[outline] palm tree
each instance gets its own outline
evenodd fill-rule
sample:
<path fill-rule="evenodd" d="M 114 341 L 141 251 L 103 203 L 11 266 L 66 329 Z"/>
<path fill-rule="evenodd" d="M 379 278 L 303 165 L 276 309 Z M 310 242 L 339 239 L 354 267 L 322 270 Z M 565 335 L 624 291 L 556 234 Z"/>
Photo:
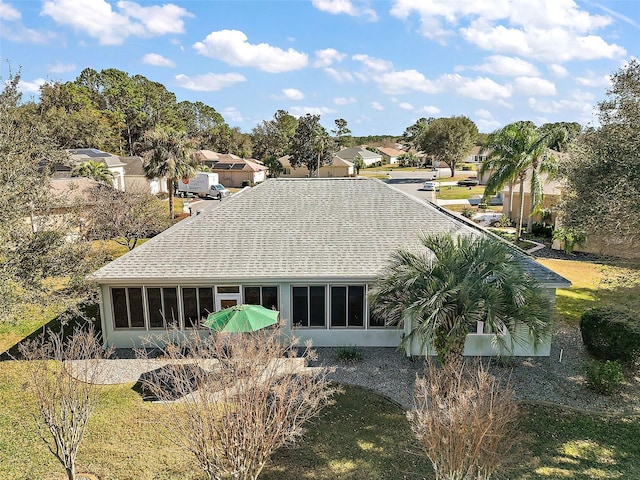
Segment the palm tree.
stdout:
<path fill-rule="evenodd" d="M 366 167 L 366 165 L 361 155 L 359 153 L 354 157 L 353 164 L 353 165 L 356 171 L 356 174 L 359 175 L 361 169 L 362 169 Z"/>
<path fill-rule="evenodd" d="M 412 329 L 403 342 L 418 339 L 423 346 L 432 345 L 442 364 L 455 365 L 462 362 L 465 341 L 470 328 L 475 330 L 479 321 L 484 322 L 485 331 L 493 332 L 495 342 L 501 352 L 512 352 L 514 344 L 532 343 L 534 348 L 548 335 L 552 310 L 550 302 L 537 282 L 523 271 L 512 250 L 499 241 L 487 236 L 461 235 L 454 239 L 449 233 L 431 236 L 423 235 L 420 242 L 425 249 L 417 253 L 401 250 L 394 253 L 389 266 L 374 284 L 371 295 L 373 313 L 386 319 L 386 323 L 400 325 L 408 321 Z"/>
<path fill-rule="evenodd" d="M 95 161 L 88 161 L 77 164 L 72 170 L 70 175 L 73 177 L 84 177 L 92 179 L 100 183 L 107 184 L 112 180 L 113 174 L 104 163 Z"/>
<path fill-rule="evenodd" d="M 528 225 L 531 229 L 533 213 L 542 205 L 543 197 L 543 188 L 539 173 L 553 173 L 555 169 L 555 160 L 549 149 L 549 145 L 555 138 L 555 131 L 541 132 L 532 122 L 522 121 L 510 124 L 490 134 L 484 146 L 490 153 L 487 158 L 482 164 L 479 172 L 481 176 L 487 172 L 492 171 L 486 186 L 484 196 L 484 202 L 490 195 L 494 195 L 506 185 L 509 185 L 510 209 L 512 208 L 514 184 L 519 183 L 519 195 L 518 238 L 521 234 L 524 215 L 524 183 L 529 173 L 531 177 L 530 182 L 531 200 Z"/>
<path fill-rule="evenodd" d="M 194 159 L 191 155 L 192 151 L 192 143 L 185 131 L 180 131 L 164 128 L 157 128 L 144 133 L 142 143 L 139 147 L 145 160 L 144 170 L 147 178 L 166 178 L 169 197 L 169 206 L 170 218 L 174 219 L 174 197 L 177 179 L 194 177 L 196 172 Z"/>
<path fill-rule="evenodd" d="M 316 177 L 319 177 L 319 171 L 322 166 L 327 163 L 328 157 L 328 152 L 329 152 L 333 142 L 331 138 L 322 126 L 318 125 L 314 131 L 313 148 L 317 156 L 317 160 Z"/>

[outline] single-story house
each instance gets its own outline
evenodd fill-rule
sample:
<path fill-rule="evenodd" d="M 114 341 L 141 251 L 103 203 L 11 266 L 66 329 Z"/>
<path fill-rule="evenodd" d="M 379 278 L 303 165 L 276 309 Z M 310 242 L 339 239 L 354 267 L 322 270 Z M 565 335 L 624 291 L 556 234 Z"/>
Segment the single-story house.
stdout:
<path fill-rule="evenodd" d="M 168 193 L 166 178 L 157 178 L 151 179 L 147 178 L 144 169 L 144 160 L 138 156 L 131 156 L 129 157 L 120 157 L 120 161 L 124 164 L 124 179 L 125 189 L 131 191 L 136 191 L 141 190 L 148 191 L 152 194 L 164 193 Z"/>
<path fill-rule="evenodd" d="M 547 174 L 541 173 L 540 177 L 543 190 L 543 196 L 542 209 L 550 215 L 545 218 L 540 214 L 534 214 L 533 221 L 538 222 L 544 221 L 549 224 L 554 224 L 557 215 L 553 207 L 559 202 L 562 191 L 562 184 L 557 180 L 549 178 Z M 513 188 L 513 203 L 509 191 L 509 186 L 505 186 L 500 193 L 503 203 L 503 214 L 508 215 L 512 221 L 516 222 L 520 214 L 520 183 L 516 182 Z M 523 186 L 524 222 L 526 225 L 531 205 L 531 173 L 529 172 L 526 177 Z"/>
<path fill-rule="evenodd" d="M 271 179 L 251 189 L 245 189 L 220 203 L 212 204 L 198 215 L 186 219 L 95 272 L 91 278 L 100 285 L 102 331 L 106 344 L 118 347 L 136 347 L 148 336 L 161 335 L 169 323 L 175 321 L 183 329 L 197 329 L 208 313 L 237 304 L 258 304 L 279 310 L 288 330 L 294 332 L 301 342 L 312 339 L 314 346 L 398 346 L 409 327 L 386 326 L 384 320 L 371 315 L 367 296 L 370 286 L 385 267 L 391 253 L 401 247 L 411 249 L 419 248 L 419 232 L 488 235 L 486 231 L 460 216 L 409 195 L 379 180 L 358 178 Z M 523 267 L 547 289 L 550 298 L 555 298 L 555 289 L 568 287 L 571 283 L 522 253 L 518 253 Z M 470 355 L 490 355 L 495 353 L 491 336 L 479 322 L 477 330 L 469 334 L 465 352 Z M 517 347 L 515 355 L 549 355 L 549 340 L 538 349 Z M 407 349 L 407 354 L 420 354 L 420 345 L 414 345 Z"/>
<path fill-rule="evenodd" d="M 228 187 L 241 187 L 248 182 L 251 186 L 266 181 L 267 168 L 264 164 L 253 159 L 244 159 L 232 154 L 224 154 L 218 153 L 208 150 L 199 150 L 194 153 L 195 158 L 209 168 L 211 172 L 218 174 L 220 183 Z"/>
<path fill-rule="evenodd" d="M 322 178 L 345 177 L 349 177 L 355 175 L 355 169 L 353 163 L 338 157 L 334 156 L 329 164 L 322 166 L 319 171 L 319 177 Z M 303 165 L 293 168 L 290 163 L 290 156 L 286 155 L 277 159 L 283 167 L 282 178 L 308 178 L 310 173 L 307 167 Z"/>
<path fill-rule="evenodd" d="M 353 163 L 356 157 L 359 156 L 363 159 L 365 166 L 370 166 L 377 163 L 382 163 L 382 155 L 373 152 L 362 147 L 351 147 L 340 150 L 333 155 L 342 159 Z"/>
<path fill-rule="evenodd" d="M 404 151 L 392 148 L 386 147 L 377 147 L 378 150 L 382 156 L 383 163 L 388 164 L 398 164 L 398 157 L 404 153 Z"/>
<path fill-rule="evenodd" d="M 489 152 L 481 146 L 476 145 L 472 149 L 467 156 L 464 161 L 466 163 L 477 163 L 475 164 L 481 163 L 486 160 Z"/>
<path fill-rule="evenodd" d="M 79 149 L 71 149 L 67 150 L 69 161 L 71 167 L 84 162 L 103 162 L 112 175 L 112 185 L 114 189 L 125 191 L 125 164 L 121 161 L 120 157 L 97 149 L 89 148 L 83 148 Z"/>

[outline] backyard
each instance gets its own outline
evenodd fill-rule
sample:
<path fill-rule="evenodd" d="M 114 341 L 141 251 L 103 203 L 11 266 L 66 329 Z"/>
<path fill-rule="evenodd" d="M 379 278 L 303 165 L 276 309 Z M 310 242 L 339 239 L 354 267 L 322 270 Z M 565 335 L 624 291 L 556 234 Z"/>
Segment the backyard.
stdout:
<path fill-rule="evenodd" d="M 430 463 L 420 456 L 401 407 L 385 398 L 366 389 L 346 386 L 344 390 L 311 426 L 302 442 L 295 446 L 279 450 L 260 478 L 268 479 L 433 479 Z M 523 450 L 504 478 L 528 480 L 566 478 L 583 479 L 640 478 L 640 443 L 640 417 L 636 414 L 600 415 L 559 407 L 522 404 L 521 430 L 524 436 Z M 88 432 L 80 451 L 79 470 L 95 473 L 101 480 L 203 478 L 190 460 L 158 427 L 156 420 L 162 414 L 159 406 L 143 401 L 130 384 L 100 387 L 105 395 L 90 421 Z M 25 363 L 13 361 L 2 361 L 0 368 L 0 479 L 63 479 L 62 469 L 38 439 L 31 416 L 35 405 L 24 387 Z M 576 328 L 582 311 L 593 305 L 627 303 L 640 310 L 640 268 L 632 263 L 541 259 L 541 263 L 573 281 L 572 289 L 557 291 L 557 322 Z M 0 352 L 59 313 L 53 310 L 28 312 L 29 322 L 0 329 Z M 638 378 L 629 381 L 638 399 L 640 391 Z"/>

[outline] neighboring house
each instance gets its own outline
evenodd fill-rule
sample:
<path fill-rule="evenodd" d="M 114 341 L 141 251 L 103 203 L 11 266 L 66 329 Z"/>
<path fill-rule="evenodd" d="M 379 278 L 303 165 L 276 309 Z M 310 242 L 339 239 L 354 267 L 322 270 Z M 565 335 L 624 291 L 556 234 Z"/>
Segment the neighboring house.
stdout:
<path fill-rule="evenodd" d="M 194 152 L 195 158 L 202 163 L 209 167 L 218 162 L 220 158 L 219 154 L 210 150 L 199 150 Z M 241 157 L 232 156 L 238 159 Z"/>
<path fill-rule="evenodd" d="M 354 176 L 355 172 L 353 163 L 335 156 L 334 156 L 330 164 L 321 167 L 319 171 L 319 178 L 325 178 L 348 177 Z M 283 167 L 283 172 L 279 177 L 286 178 L 308 178 L 310 173 L 306 166 L 302 165 L 295 168 L 291 167 L 289 160 L 291 156 L 287 155 L 278 159 Z"/>
<path fill-rule="evenodd" d="M 544 217 L 539 213 L 533 215 L 533 222 L 540 222 L 544 221 L 548 224 L 554 225 L 557 214 L 553 208 L 559 202 L 562 191 L 562 185 L 559 181 L 550 179 L 547 174 L 541 173 L 540 177 L 543 190 L 543 196 L 542 211 L 547 213 L 548 216 Z M 520 212 L 520 184 L 516 183 L 513 189 L 513 207 L 511 204 L 511 199 L 509 193 L 509 187 L 505 186 L 500 193 L 503 204 L 503 214 L 510 212 L 510 219 L 515 222 L 519 218 Z M 531 176 L 529 172 L 523 184 L 524 198 L 524 223 L 527 223 L 531 205 L 531 192 L 530 188 Z"/>
<path fill-rule="evenodd" d="M 355 159 L 359 155 L 363 159 L 365 166 L 370 166 L 377 163 L 382 163 L 382 155 L 373 152 L 364 148 L 360 147 L 353 147 L 349 148 L 343 149 L 333 155 L 349 162 L 353 163 Z"/>
<path fill-rule="evenodd" d="M 74 224 L 81 224 L 76 220 L 81 220 L 90 214 L 93 205 L 90 194 L 91 190 L 99 187 L 108 188 L 96 181 L 85 177 L 59 178 L 51 178 L 50 191 L 52 197 L 50 205 L 52 210 L 41 216 L 32 211 L 27 220 L 32 226 L 33 231 L 39 230 L 46 225 L 52 224 L 69 226 L 67 220 L 72 220 Z M 67 231 L 67 236 L 73 236 L 79 234 L 76 228 L 75 231 Z"/>
<path fill-rule="evenodd" d="M 208 150 L 199 150 L 195 152 L 195 158 L 203 164 L 209 167 L 210 171 L 218 174 L 220 183 L 227 187 L 241 187 L 247 183 L 253 185 L 266 181 L 267 167 L 259 161 L 252 159 L 243 159 L 233 154 L 224 154 L 218 153 Z"/>
<path fill-rule="evenodd" d="M 386 147 L 378 147 L 377 149 L 381 152 L 382 158 L 383 163 L 388 164 L 398 164 L 398 156 L 403 155 L 404 151 Z"/>
<path fill-rule="evenodd" d="M 147 178 L 144 169 L 144 162 L 142 158 L 138 156 L 134 156 L 130 157 L 120 157 L 121 162 L 124 164 L 124 181 L 126 190 L 140 191 L 141 190 L 148 191 L 152 194 L 167 193 L 167 182 L 165 178 L 157 178 L 151 179 Z"/>
<path fill-rule="evenodd" d="M 312 339 L 314 346 L 398 346 L 410 325 L 403 329 L 384 325 L 384 320 L 371 315 L 367 296 L 371 285 L 388 264 L 391 253 L 401 247 L 413 250 L 420 248 L 419 234 L 450 232 L 456 235 L 489 235 L 486 231 L 458 215 L 411 196 L 379 180 L 358 178 L 313 179 L 271 179 L 251 189 L 243 190 L 221 203 L 212 204 L 199 215 L 188 218 L 95 272 L 90 278 L 100 285 L 102 333 L 107 344 L 119 347 L 139 346 L 147 336 L 162 335 L 168 323 L 175 321 L 183 330 L 197 328 L 209 312 L 241 303 L 259 304 L 279 310 L 287 331 L 293 331 L 301 343 Z M 555 299 L 555 289 L 571 286 L 569 282 L 522 253 L 517 253 L 523 268 L 542 283 L 551 299 Z M 495 355 L 492 339 L 479 321 L 476 330 L 468 336 L 465 353 L 469 355 Z M 515 355 L 550 355 L 549 337 L 537 350 L 527 347 L 515 347 Z M 407 350 L 407 354 L 420 354 L 421 348 L 416 343 Z"/>
<path fill-rule="evenodd" d="M 123 191 L 125 190 L 124 169 L 125 165 L 118 156 L 95 149 L 87 148 L 81 149 L 71 149 L 67 150 L 69 158 L 69 162 L 71 169 L 77 164 L 85 162 L 101 162 L 105 164 L 112 175 L 112 186 L 116 189 Z"/>
<path fill-rule="evenodd" d="M 488 151 L 480 146 L 475 145 L 464 161 L 466 163 L 473 163 L 477 164 L 481 163 L 486 160 L 488 155 Z"/>

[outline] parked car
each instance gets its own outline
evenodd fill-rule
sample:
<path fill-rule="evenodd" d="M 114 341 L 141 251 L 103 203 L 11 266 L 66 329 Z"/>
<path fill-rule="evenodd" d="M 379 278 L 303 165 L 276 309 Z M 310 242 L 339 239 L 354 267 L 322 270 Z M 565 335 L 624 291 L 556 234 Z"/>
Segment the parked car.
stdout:
<path fill-rule="evenodd" d="M 459 181 L 458 180 L 457 185 L 462 186 L 476 186 L 480 183 L 477 177 L 468 177 Z"/>
<path fill-rule="evenodd" d="M 439 186 L 437 182 L 430 181 L 426 181 L 423 186 L 423 190 L 428 191 L 439 191 Z"/>
<path fill-rule="evenodd" d="M 231 192 L 222 185 L 220 184 L 215 184 L 210 187 L 210 191 L 208 195 L 210 197 L 220 200 L 223 198 L 231 195 Z"/>

